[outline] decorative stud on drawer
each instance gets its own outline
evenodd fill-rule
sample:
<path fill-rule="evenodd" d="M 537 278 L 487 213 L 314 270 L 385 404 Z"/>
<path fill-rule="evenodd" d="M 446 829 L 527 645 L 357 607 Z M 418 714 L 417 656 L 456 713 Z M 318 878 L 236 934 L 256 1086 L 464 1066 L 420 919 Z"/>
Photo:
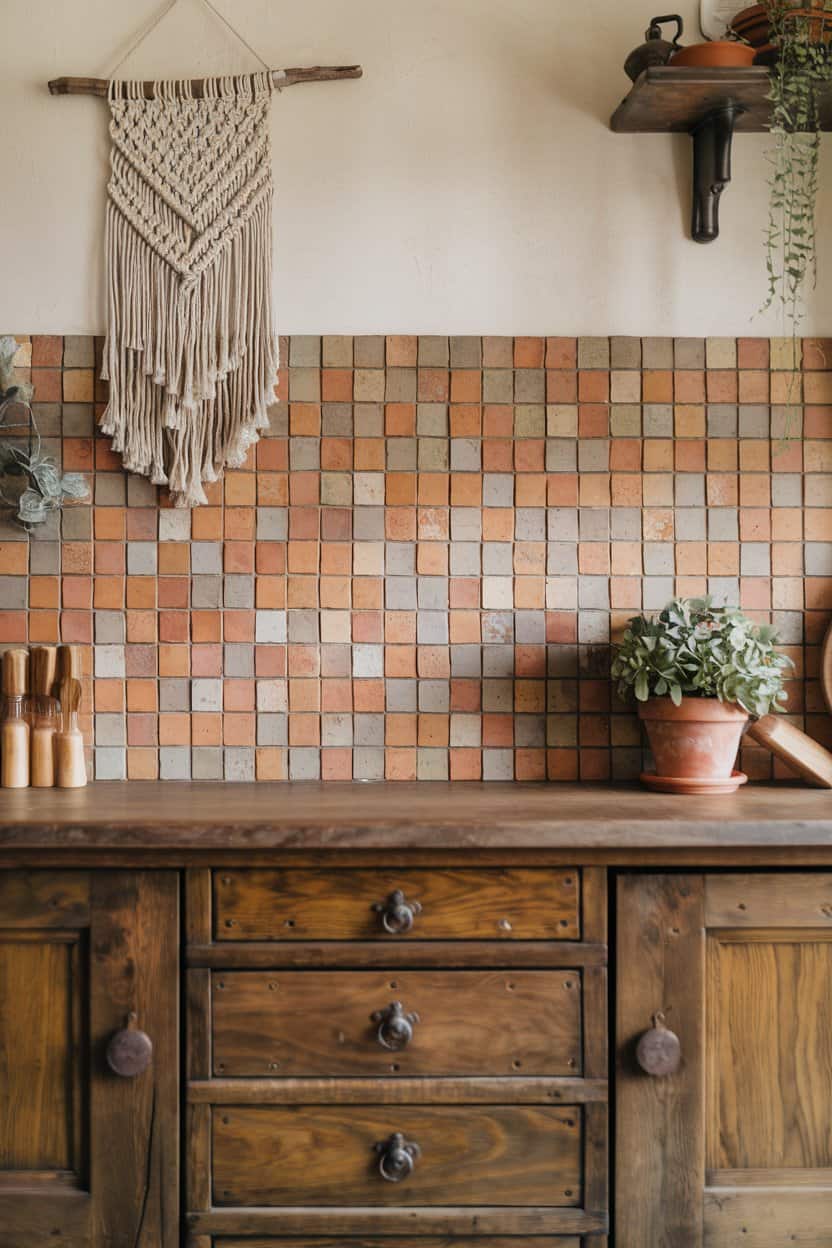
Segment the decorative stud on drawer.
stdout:
<path fill-rule="evenodd" d="M 415 1163 L 422 1153 L 416 1142 L 406 1140 L 402 1133 L 396 1131 L 388 1140 L 376 1143 L 375 1148 L 379 1156 L 379 1172 L 382 1178 L 389 1182 L 399 1182 L 408 1178 L 413 1171 Z"/>
<path fill-rule="evenodd" d="M 413 1028 L 420 1020 L 418 1013 L 412 1012 L 405 1015 L 402 1003 L 397 1001 L 392 1003 L 382 1010 L 374 1011 L 371 1016 L 372 1021 L 378 1023 L 377 1038 L 380 1045 L 386 1049 L 396 1051 L 407 1047 L 413 1036 Z"/>
<path fill-rule="evenodd" d="M 413 927 L 415 916 L 421 913 L 422 907 L 418 901 L 408 902 L 402 890 L 396 889 L 388 897 L 386 901 L 373 904 L 372 909 L 379 914 L 382 927 L 388 934 L 399 935 L 408 933 Z"/>

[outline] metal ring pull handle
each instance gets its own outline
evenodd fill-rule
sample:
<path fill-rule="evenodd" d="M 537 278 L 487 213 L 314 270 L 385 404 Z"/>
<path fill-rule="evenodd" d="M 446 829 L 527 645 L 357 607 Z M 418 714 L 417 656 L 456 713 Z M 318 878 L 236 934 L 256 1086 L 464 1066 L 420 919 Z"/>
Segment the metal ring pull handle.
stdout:
<path fill-rule="evenodd" d="M 125 1026 L 111 1036 L 106 1051 L 106 1060 L 111 1072 L 123 1078 L 133 1078 L 141 1074 L 151 1065 L 153 1056 L 153 1046 L 150 1037 L 137 1027 L 137 1014 L 131 1011 L 125 1021 Z"/>
<path fill-rule="evenodd" d="M 421 1021 L 418 1013 L 412 1012 L 405 1015 L 402 1003 L 397 1001 L 392 1003 L 382 1010 L 374 1011 L 371 1017 L 372 1021 L 378 1023 L 377 1038 L 379 1043 L 383 1048 L 394 1051 L 406 1048 L 412 1039 L 414 1025 Z"/>
<path fill-rule="evenodd" d="M 402 1133 L 396 1132 L 386 1141 L 375 1144 L 376 1151 L 380 1154 L 379 1163 L 379 1173 L 384 1180 L 390 1182 L 399 1182 L 408 1178 L 412 1172 L 416 1161 L 422 1153 L 416 1142 L 407 1141 Z"/>
<path fill-rule="evenodd" d="M 665 1077 L 676 1073 L 681 1063 L 681 1044 L 678 1036 L 666 1026 L 664 1012 L 658 1011 L 653 1015 L 651 1028 L 643 1033 L 639 1039 L 636 1048 L 636 1061 L 643 1072 L 653 1077 Z"/>
<path fill-rule="evenodd" d="M 422 908 L 419 902 L 407 902 L 402 890 L 396 889 L 388 897 L 385 902 L 373 904 L 373 910 L 381 916 L 381 925 L 387 933 L 395 935 L 405 934 L 412 929 L 415 916 L 419 914 Z"/>

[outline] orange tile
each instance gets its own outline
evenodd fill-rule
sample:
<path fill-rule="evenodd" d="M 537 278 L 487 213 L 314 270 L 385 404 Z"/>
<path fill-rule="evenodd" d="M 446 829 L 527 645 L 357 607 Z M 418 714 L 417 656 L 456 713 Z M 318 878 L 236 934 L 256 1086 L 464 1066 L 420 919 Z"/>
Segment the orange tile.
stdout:
<path fill-rule="evenodd" d="M 289 423 L 292 436 L 299 436 L 318 437 L 321 432 L 321 412 L 320 405 L 312 403 L 291 403 L 289 407 Z"/>
<path fill-rule="evenodd" d="M 28 542 L 0 542 L 0 575 L 24 575 L 28 574 L 29 553 Z"/>
<path fill-rule="evenodd" d="M 388 367 L 414 367 L 417 362 L 417 337 L 413 335 L 387 335 L 386 340 L 386 362 Z"/>
<path fill-rule="evenodd" d="M 478 403 L 481 399 L 481 390 L 482 372 L 477 369 L 456 369 L 451 371 L 451 381 L 450 394 L 452 403 Z"/>
<path fill-rule="evenodd" d="M 642 379 L 642 395 L 644 403 L 673 403 L 673 373 L 668 370 L 645 370 Z"/>
<path fill-rule="evenodd" d="M 395 748 L 385 749 L 385 779 L 393 781 L 416 781 L 416 764 L 417 754 L 415 749 Z"/>
<path fill-rule="evenodd" d="M 514 368 L 527 368 L 538 369 L 543 367 L 546 344 L 546 340 L 539 337 L 516 337 L 514 344 Z M 564 358 L 564 348 L 559 349 L 553 345 L 552 350 L 553 357 Z M 565 343 L 575 340 L 559 340 Z M 549 340 L 554 344 L 555 340 Z"/>
<path fill-rule="evenodd" d="M 59 604 L 59 582 L 57 576 L 32 576 L 29 580 L 29 608 L 57 608 Z"/>
<path fill-rule="evenodd" d="M 416 405 L 412 403 L 390 403 L 385 405 L 385 436 L 411 437 L 415 435 L 416 427 Z"/>

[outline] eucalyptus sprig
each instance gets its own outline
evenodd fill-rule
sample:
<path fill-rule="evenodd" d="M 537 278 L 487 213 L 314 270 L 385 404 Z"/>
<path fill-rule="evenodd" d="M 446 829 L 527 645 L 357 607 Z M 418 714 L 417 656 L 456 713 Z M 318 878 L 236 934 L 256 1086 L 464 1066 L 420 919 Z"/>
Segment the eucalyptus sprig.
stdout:
<path fill-rule="evenodd" d="M 753 716 L 762 716 L 772 709 L 781 710 L 785 698 L 784 673 L 793 666 L 791 659 L 776 650 L 777 634 L 772 625 L 755 625 L 738 608 L 713 606 L 710 597 L 672 600 L 656 617 L 638 616 L 631 619 L 613 658 L 611 673 L 622 701 L 632 696 L 643 703 L 653 696 L 669 696 L 677 707 L 685 696 L 718 698 L 722 702 L 737 704 Z"/>
<path fill-rule="evenodd" d="M 761 311 L 779 301 L 796 335 L 804 313 L 807 285 L 814 286 L 817 274 L 815 216 L 820 146 L 819 92 L 832 81 L 832 60 L 823 38 L 824 24 L 832 21 L 832 0 L 826 0 L 813 11 L 814 16 L 795 15 L 795 4 L 786 0 L 766 0 L 772 42 L 778 47 L 778 58 L 771 71 L 771 84 L 768 98 L 771 103 L 770 133 L 775 141 L 767 156 L 771 166 L 770 181 L 769 216 L 766 234 L 767 295 Z"/>

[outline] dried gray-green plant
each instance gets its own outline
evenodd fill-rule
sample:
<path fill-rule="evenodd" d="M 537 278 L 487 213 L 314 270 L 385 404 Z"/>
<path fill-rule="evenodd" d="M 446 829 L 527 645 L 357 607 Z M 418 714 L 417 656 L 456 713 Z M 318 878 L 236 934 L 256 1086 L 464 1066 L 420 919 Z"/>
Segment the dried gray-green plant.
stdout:
<path fill-rule="evenodd" d="M 25 431 L 28 436 L 25 448 L 21 440 L 0 441 L 0 501 L 14 510 L 16 520 L 27 530 L 45 522 L 50 512 L 57 510 L 67 501 L 82 501 L 89 497 L 89 488 L 83 475 L 76 473 L 62 474 L 52 457 L 43 452 L 41 439 L 31 404 L 32 388 L 27 382 L 16 380 L 14 360 L 18 345 L 12 336 L 2 336 L 0 340 L 0 429 Z"/>
<path fill-rule="evenodd" d="M 791 659 L 776 650 L 777 634 L 772 625 L 756 625 L 737 608 L 713 606 L 709 597 L 672 600 L 655 618 L 642 615 L 630 619 L 621 644 L 615 648 L 611 671 L 620 698 L 645 702 L 651 697 L 669 696 L 676 706 L 686 697 L 718 698 L 721 702 L 737 704 L 755 718 L 784 707 L 784 675 L 793 665 Z"/>

